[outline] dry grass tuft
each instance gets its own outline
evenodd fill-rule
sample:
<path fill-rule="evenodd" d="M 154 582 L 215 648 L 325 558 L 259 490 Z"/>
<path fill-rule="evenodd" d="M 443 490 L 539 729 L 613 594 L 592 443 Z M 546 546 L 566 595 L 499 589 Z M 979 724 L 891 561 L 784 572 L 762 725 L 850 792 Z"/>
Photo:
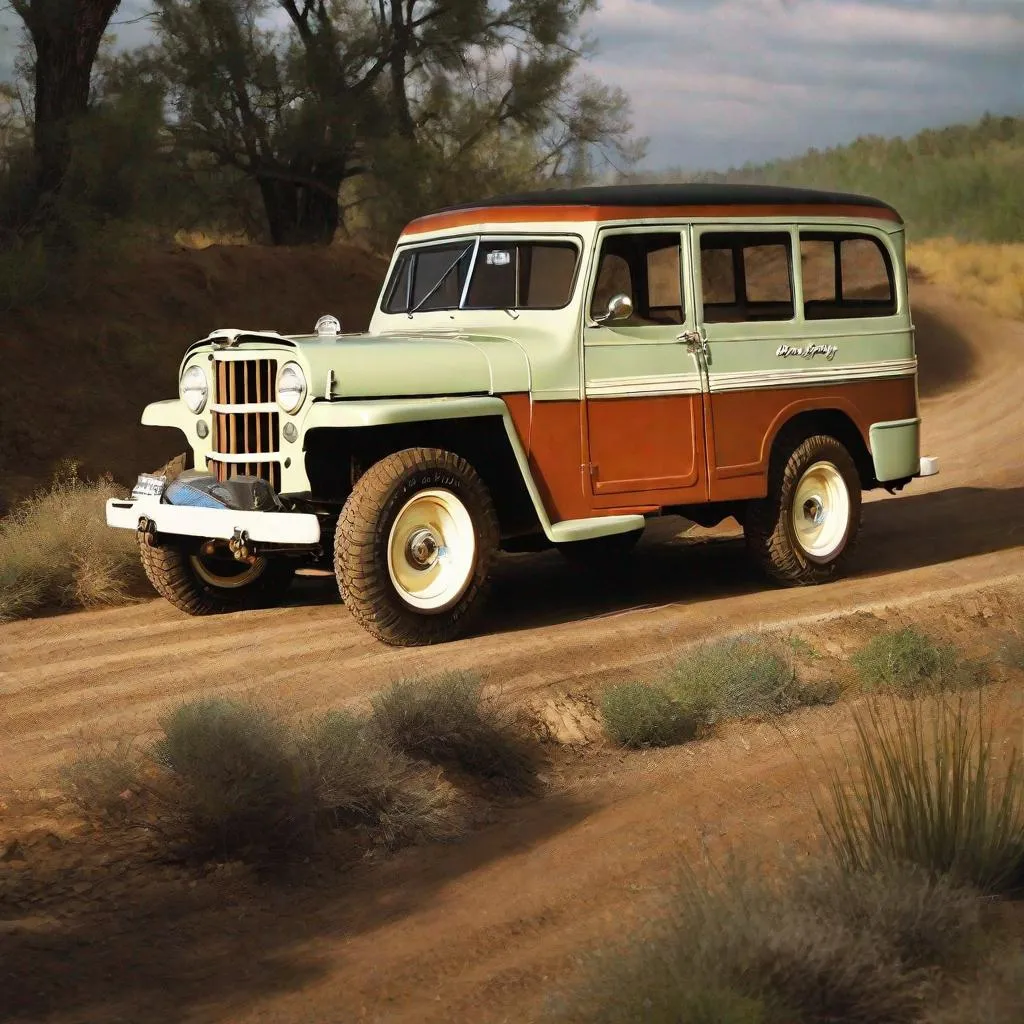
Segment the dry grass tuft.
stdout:
<path fill-rule="evenodd" d="M 963 243 L 952 239 L 931 239 L 909 245 L 909 262 L 918 269 L 932 282 L 959 298 L 976 301 L 999 316 L 1014 319 L 1024 319 L 1024 244 Z"/>
<path fill-rule="evenodd" d="M 0 523 L 0 621 L 19 618 L 42 610 L 84 608 L 125 603 L 142 591 L 144 579 L 133 532 L 111 529 L 105 524 L 104 507 L 106 499 L 124 495 L 109 479 L 95 482 L 81 481 L 73 461 L 62 464 L 50 486 L 19 506 Z"/>
<path fill-rule="evenodd" d="M 946 876 L 991 894 L 1012 891 L 1024 884 L 1024 766 L 1015 747 L 1001 764 L 997 762 L 992 731 L 983 726 L 980 708 L 973 713 L 962 695 L 954 702 L 938 702 L 931 723 L 924 704 L 875 703 L 855 714 L 858 743 L 852 769 L 858 780 L 851 788 L 835 773 L 831 785 L 831 809 L 819 812 L 825 835 L 839 865 L 854 874 L 881 870 L 890 864 L 917 864 L 933 877 Z"/>

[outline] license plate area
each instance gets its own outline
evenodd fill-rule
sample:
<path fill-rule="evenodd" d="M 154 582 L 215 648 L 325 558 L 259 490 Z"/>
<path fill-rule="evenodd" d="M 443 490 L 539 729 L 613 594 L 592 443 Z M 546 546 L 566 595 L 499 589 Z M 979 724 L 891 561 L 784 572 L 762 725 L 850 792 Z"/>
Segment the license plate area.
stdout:
<path fill-rule="evenodd" d="M 166 475 L 140 474 L 130 494 L 133 500 L 146 497 L 161 497 L 166 487 L 167 481 Z"/>

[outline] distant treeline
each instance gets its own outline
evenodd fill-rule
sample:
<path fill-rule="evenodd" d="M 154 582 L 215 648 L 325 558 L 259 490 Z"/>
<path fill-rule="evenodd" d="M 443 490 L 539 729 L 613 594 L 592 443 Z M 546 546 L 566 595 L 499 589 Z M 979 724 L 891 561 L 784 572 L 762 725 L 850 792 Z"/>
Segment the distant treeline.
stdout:
<path fill-rule="evenodd" d="M 733 169 L 727 172 L 691 174 L 679 171 L 631 175 L 629 181 L 695 181 L 789 185 L 832 189 L 873 195 L 894 205 L 903 215 L 914 238 L 949 236 L 968 241 L 1009 242 L 1024 241 L 1024 117 L 998 117 L 987 115 L 976 123 L 923 131 L 910 139 L 867 136 L 845 146 L 821 150 L 813 149 L 799 157 Z"/>

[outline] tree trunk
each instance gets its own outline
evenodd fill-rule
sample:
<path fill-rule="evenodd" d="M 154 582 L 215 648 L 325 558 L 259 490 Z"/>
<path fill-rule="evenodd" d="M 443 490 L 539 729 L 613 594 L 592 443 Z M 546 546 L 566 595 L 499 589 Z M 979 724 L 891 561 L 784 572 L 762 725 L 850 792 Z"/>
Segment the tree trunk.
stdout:
<path fill-rule="evenodd" d="M 337 196 L 341 181 L 340 175 L 321 182 L 331 194 L 321 188 L 303 183 L 258 176 L 271 240 L 273 245 L 329 245 L 333 241 L 340 222 L 340 214 Z"/>
<path fill-rule="evenodd" d="M 49 219 L 53 202 L 63 186 L 72 159 L 72 131 L 75 124 L 88 110 L 91 74 L 101 40 L 121 0 L 17 0 L 13 6 L 25 23 L 33 43 L 35 52 L 34 184 L 26 212 L 29 220 Z"/>

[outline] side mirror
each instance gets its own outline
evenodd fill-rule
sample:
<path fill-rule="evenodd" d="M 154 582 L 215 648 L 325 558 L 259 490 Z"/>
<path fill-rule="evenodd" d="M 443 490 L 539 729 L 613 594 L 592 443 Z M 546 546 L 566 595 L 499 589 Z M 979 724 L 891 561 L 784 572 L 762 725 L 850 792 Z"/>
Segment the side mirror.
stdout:
<path fill-rule="evenodd" d="M 613 296 L 609 301 L 606 313 L 593 319 L 596 323 L 603 324 L 627 319 L 633 314 L 633 304 L 631 298 L 623 292 Z"/>

